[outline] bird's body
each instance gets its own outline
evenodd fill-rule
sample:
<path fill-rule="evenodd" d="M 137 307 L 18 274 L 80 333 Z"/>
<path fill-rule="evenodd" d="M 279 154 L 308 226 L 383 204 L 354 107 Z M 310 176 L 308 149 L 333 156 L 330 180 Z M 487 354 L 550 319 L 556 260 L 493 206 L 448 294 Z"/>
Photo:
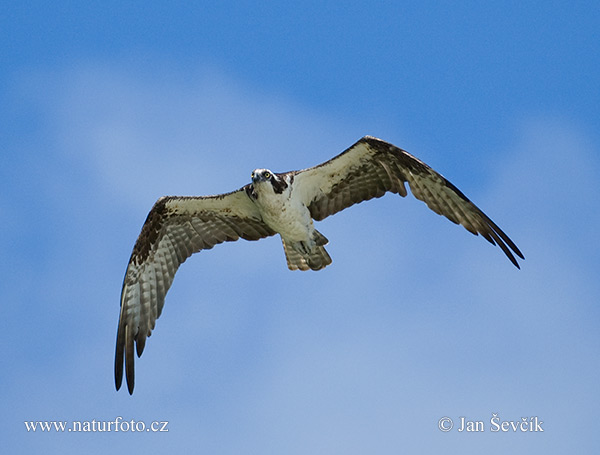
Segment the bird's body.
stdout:
<path fill-rule="evenodd" d="M 249 188 L 248 193 L 261 214 L 263 222 L 274 231 L 280 234 L 289 268 L 293 270 L 299 269 L 304 270 L 318 270 L 330 264 L 331 259 L 323 247 L 327 242 L 326 238 L 316 230 L 310 212 L 301 195 L 293 191 L 294 175 L 290 173 L 278 175 L 266 169 L 256 169 L 252 174 L 253 181 Z"/>
<path fill-rule="evenodd" d="M 252 174 L 252 183 L 230 193 L 203 197 L 163 197 L 158 200 L 148 215 L 132 253 L 123 284 L 116 350 L 115 367 L 116 388 L 120 388 L 125 364 L 129 393 L 134 391 L 134 346 L 139 357 L 163 307 L 164 299 L 179 266 L 192 254 L 220 243 L 239 239 L 256 240 L 277 234 L 281 236 L 288 267 L 292 270 L 320 270 L 333 262 L 324 247 L 329 240 L 314 228 L 313 220 L 319 221 L 351 205 L 392 192 L 406 197 L 405 182 L 409 185 L 414 196 L 423 201 L 434 211 L 463 226 L 473 234 L 480 234 L 490 242 L 499 246 L 515 266 L 519 267 L 513 253 L 522 258 L 522 254 L 506 234 L 451 183 L 424 163 L 401 149 L 375 138 L 366 136 L 341 154 L 326 162 L 308 169 L 277 174 L 265 169 L 256 169 Z"/>
<path fill-rule="evenodd" d="M 254 177 L 250 192 L 254 194 L 251 198 L 254 203 L 262 215 L 262 220 L 272 229 L 280 234 L 282 238 L 297 242 L 306 241 L 311 237 L 314 230 L 313 222 L 308 209 L 298 198 L 292 197 L 292 187 L 289 183 L 291 177 L 278 177 L 287 180 L 285 188 L 280 193 L 276 193 L 272 184 L 268 179 L 260 180 L 260 177 Z M 278 178 L 268 170 L 257 170 L 252 173 L 256 176 L 265 174 L 269 175 L 271 179 Z"/>

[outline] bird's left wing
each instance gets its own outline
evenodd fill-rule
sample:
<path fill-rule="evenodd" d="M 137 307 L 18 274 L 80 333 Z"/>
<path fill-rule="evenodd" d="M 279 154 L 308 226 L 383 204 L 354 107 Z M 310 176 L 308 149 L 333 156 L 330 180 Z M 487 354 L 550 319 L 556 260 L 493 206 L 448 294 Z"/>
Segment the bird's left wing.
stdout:
<path fill-rule="evenodd" d="M 457 188 L 440 174 L 418 159 L 402 149 L 374 137 L 366 136 L 348 149 L 330 160 L 312 168 L 292 172 L 294 179 L 294 190 L 309 209 L 313 219 L 319 221 L 356 203 L 383 196 L 387 191 L 404 196 L 408 195 L 404 183 L 408 183 L 412 193 L 416 198 L 425 202 L 430 209 L 454 222 L 463 226 L 470 232 L 476 235 L 480 234 L 491 243 L 499 246 L 514 265 L 520 268 L 512 252 L 521 258 L 525 258 L 512 240 L 488 217 Z"/>
<path fill-rule="evenodd" d="M 134 391 L 134 343 L 139 358 L 143 351 L 146 339 L 154 328 L 156 319 L 160 316 L 166 294 L 180 265 L 192 254 L 220 243 L 239 239 L 256 240 L 276 234 L 263 221 L 258 211 L 247 195 L 247 187 L 234 192 L 216 196 L 200 197 L 162 197 L 155 203 L 146 220 L 132 252 L 124 280 L 121 297 L 121 306 L 116 345 L 115 366 L 115 381 L 117 390 L 121 387 L 124 360 L 129 393 Z"/>

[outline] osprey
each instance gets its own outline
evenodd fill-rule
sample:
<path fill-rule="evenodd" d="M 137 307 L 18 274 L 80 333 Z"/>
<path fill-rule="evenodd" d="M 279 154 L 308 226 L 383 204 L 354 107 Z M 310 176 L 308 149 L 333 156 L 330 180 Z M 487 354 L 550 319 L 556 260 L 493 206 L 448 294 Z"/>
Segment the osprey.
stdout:
<path fill-rule="evenodd" d="M 129 393 L 134 390 L 134 344 L 138 358 L 143 353 L 146 339 L 151 333 L 162 310 L 166 293 L 171 285 L 178 267 L 192 254 L 226 241 L 255 240 L 278 234 L 281 238 L 289 270 L 320 270 L 333 262 L 324 247 L 328 242 L 327 238 L 315 229 L 313 221 L 319 221 L 357 203 L 382 196 L 387 192 L 407 196 L 406 182 L 415 197 L 425 202 L 429 208 L 476 235 L 480 234 L 491 243 L 498 245 L 513 264 L 520 267 L 513 253 L 524 260 L 523 255 L 506 234 L 455 186 L 423 162 L 398 147 L 373 137 L 366 136 L 339 155 L 324 163 L 304 170 L 278 173 L 265 169 L 253 170 L 251 183 L 233 192 L 213 196 L 193 197 L 161 197 L 150 211 L 131 254 L 122 289 L 115 358 L 115 381 L 117 390 L 121 387 L 124 362 Z"/>

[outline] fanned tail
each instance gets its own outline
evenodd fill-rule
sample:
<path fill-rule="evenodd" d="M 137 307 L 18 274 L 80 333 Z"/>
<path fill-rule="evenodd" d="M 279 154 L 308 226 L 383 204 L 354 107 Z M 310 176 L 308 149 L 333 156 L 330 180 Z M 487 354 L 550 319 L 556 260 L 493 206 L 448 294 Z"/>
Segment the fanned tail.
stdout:
<path fill-rule="evenodd" d="M 295 248 L 291 245 L 286 243 L 285 239 L 282 238 L 283 247 L 285 252 L 288 268 L 291 270 L 320 270 L 332 263 L 332 260 L 324 247 L 328 242 L 327 238 L 317 231 L 315 229 L 314 239 L 316 244 L 310 251 L 306 252 L 299 251 L 300 248 Z"/>

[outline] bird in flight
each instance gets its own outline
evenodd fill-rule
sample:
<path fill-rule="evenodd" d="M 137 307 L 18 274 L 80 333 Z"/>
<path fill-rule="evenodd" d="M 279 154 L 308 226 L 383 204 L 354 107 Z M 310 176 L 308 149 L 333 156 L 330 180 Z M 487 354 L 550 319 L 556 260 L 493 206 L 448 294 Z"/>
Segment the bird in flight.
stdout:
<path fill-rule="evenodd" d="M 193 253 L 212 248 L 217 244 L 240 239 L 255 240 L 280 234 L 288 268 L 292 270 L 320 270 L 333 262 L 324 247 L 328 242 L 327 238 L 315 229 L 314 223 L 353 205 L 392 192 L 404 197 L 407 193 L 406 182 L 414 196 L 435 212 L 462 226 L 475 235 L 481 235 L 492 244 L 498 245 L 513 264 L 520 268 L 515 256 L 525 258 L 511 239 L 457 188 L 440 174 L 418 159 L 394 145 L 373 137 L 365 136 L 341 154 L 317 166 L 298 171 L 275 173 L 267 169 L 257 169 L 252 172 L 250 183 L 233 192 L 212 196 L 186 197 L 172 196 L 159 198 L 149 213 L 133 249 L 123 283 L 116 344 L 115 367 L 115 382 L 117 391 L 121 388 L 124 364 L 129 394 L 134 390 L 134 348 L 139 358 L 164 306 L 164 299 L 179 266 Z"/>

